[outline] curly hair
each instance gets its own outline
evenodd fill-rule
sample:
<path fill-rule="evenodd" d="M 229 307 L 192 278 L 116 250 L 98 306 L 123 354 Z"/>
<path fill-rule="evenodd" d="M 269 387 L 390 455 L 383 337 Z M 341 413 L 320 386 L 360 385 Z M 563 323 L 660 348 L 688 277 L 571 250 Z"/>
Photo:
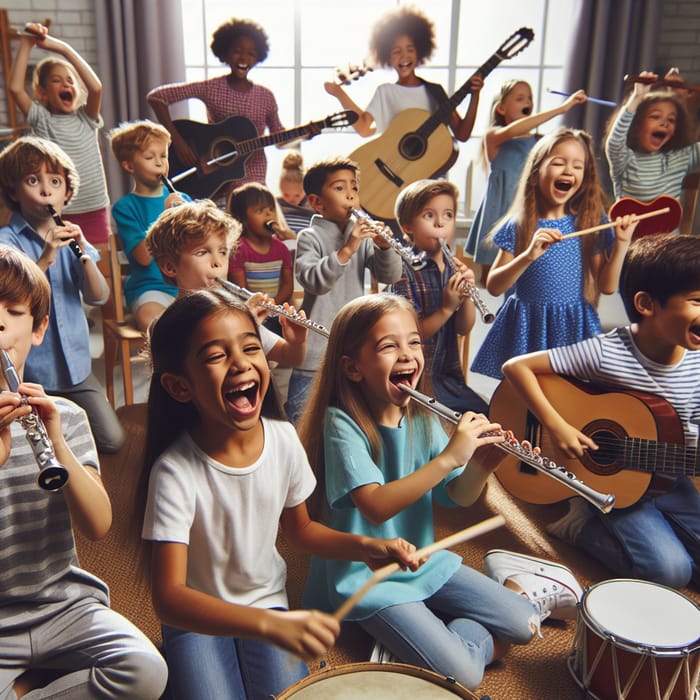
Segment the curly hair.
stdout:
<path fill-rule="evenodd" d="M 647 94 L 640 102 L 630 125 L 627 136 L 627 144 L 631 150 L 640 151 L 640 135 L 642 124 L 648 112 L 656 105 L 667 102 L 673 104 L 676 109 L 676 123 L 673 136 L 659 149 L 664 152 L 678 149 L 693 143 L 692 123 L 684 103 L 680 100 L 670 91 L 654 91 Z"/>
<path fill-rule="evenodd" d="M 392 46 L 398 37 L 407 35 L 414 41 L 419 63 L 429 60 L 435 48 L 435 41 L 434 24 L 422 11 L 412 6 L 402 6 L 383 15 L 374 25 L 370 39 L 370 50 L 374 57 L 377 64 L 387 67 L 390 63 Z"/>
<path fill-rule="evenodd" d="M 161 124 L 155 123 L 147 119 L 121 123 L 110 131 L 108 135 L 112 151 L 118 162 L 131 161 L 136 153 L 145 149 L 151 140 L 156 140 L 164 143 L 168 147 L 171 142 L 171 134 Z"/>
<path fill-rule="evenodd" d="M 223 63 L 227 63 L 228 54 L 233 43 L 241 37 L 247 37 L 255 43 L 259 64 L 267 58 L 269 51 L 269 41 L 266 33 L 260 24 L 250 20 L 232 18 L 218 27 L 213 34 L 210 47 L 214 56 Z"/>

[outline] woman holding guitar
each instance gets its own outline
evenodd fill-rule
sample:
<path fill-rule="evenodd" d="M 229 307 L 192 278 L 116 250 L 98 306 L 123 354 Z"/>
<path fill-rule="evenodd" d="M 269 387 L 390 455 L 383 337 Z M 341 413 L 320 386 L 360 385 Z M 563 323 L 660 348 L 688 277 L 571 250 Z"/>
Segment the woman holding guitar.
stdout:
<path fill-rule="evenodd" d="M 169 105 L 192 98 L 200 99 L 206 106 L 210 123 L 218 122 L 233 115 L 244 117 L 253 124 L 258 133 L 283 131 L 278 112 L 278 107 L 273 93 L 268 89 L 249 80 L 249 72 L 267 57 L 269 50 L 268 38 L 263 28 L 253 21 L 233 18 L 225 22 L 216 29 L 212 37 L 211 50 L 220 61 L 231 66 L 230 74 L 194 82 L 173 84 L 157 87 L 149 92 L 147 99 L 157 118 L 172 134 L 173 150 L 183 169 L 198 165 L 197 155 L 179 132 L 170 114 Z M 241 179 L 232 181 L 219 189 L 215 196 L 225 199 L 234 188 L 247 182 L 265 183 L 266 171 L 266 158 L 262 149 L 250 154 L 246 163 L 245 174 Z M 177 165 L 171 160 L 171 172 L 178 173 Z"/>

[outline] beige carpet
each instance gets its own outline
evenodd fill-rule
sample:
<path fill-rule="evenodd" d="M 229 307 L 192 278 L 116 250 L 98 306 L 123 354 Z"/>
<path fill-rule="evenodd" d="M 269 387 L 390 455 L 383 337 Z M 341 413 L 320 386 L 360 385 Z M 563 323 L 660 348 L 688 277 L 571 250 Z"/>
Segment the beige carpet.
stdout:
<path fill-rule="evenodd" d="M 113 527 L 106 539 L 96 543 L 77 538 L 82 565 L 104 579 L 110 585 L 113 607 L 137 624 L 156 643 L 160 642 L 159 627 L 153 611 L 147 587 L 139 581 L 136 569 L 138 539 L 134 537 L 134 476 L 140 467 L 145 425 L 145 405 L 119 408 L 119 414 L 129 434 L 129 439 L 120 454 L 102 456 L 103 478 L 112 499 L 114 515 Z M 584 587 L 611 577 L 609 572 L 568 546 L 552 538 L 543 531 L 544 522 L 553 520 L 561 510 L 560 506 L 539 507 L 517 502 L 507 494 L 496 480 L 492 479 L 479 502 L 469 509 L 438 509 L 436 515 L 436 536 L 440 538 L 499 513 L 506 518 L 506 526 L 456 548 L 468 565 L 481 570 L 483 554 L 491 548 L 509 549 L 562 562 L 570 566 Z M 566 668 L 566 660 L 572 649 L 576 621 L 547 623 L 543 625 L 544 639 L 536 639 L 526 646 L 513 648 L 505 658 L 488 670 L 476 696 L 488 695 L 494 700 L 572 700 L 583 696 Z M 314 672 L 322 665 L 333 668 L 344 663 L 367 661 L 372 640 L 355 625 L 345 623 L 338 642 L 325 659 L 311 667 Z M 292 605 L 298 605 L 304 581 L 308 556 L 292 551 L 281 541 L 281 549 L 289 565 L 288 588 Z M 695 590 L 684 592 L 700 604 L 700 594 Z"/>

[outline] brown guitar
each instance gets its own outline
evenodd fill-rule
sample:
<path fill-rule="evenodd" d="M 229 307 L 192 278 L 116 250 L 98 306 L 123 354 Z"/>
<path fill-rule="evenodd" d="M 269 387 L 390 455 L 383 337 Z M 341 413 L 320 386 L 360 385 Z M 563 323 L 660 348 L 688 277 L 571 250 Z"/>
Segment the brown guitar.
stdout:
<path fill-rule="evenodd" d="M 508 426 L 520 436 L 538 446 L 552 459 L 569 470 L 590 487 L 614 494 L 616 508 L 625 508 L 637 502 L 650 488 L 661 491 L 673 482 L 666 475 L 696 475 L 700 473 L 698 448 L 686 447 L 681 422 L 672 406 L 659 396 L 631 390 L 606 391 L 570 378 L 554 375 L 539 375 L 538 380 L 543 392 L 555 409 L 565 420 L 595 441 L 600 449 L 587 451 L 581 460 L 567 458 L 554 444 L 551 435 L 527 408 L 522 398 L 508 380 L 501 382 L 492 398 L 488 415 L 491 419 Z M 558 502 L 571 497 L 571 491 L 512 457 L 507 457 L 495 472 L 497 478 L 509 493 L 527 502 L 541 504 Z"/>

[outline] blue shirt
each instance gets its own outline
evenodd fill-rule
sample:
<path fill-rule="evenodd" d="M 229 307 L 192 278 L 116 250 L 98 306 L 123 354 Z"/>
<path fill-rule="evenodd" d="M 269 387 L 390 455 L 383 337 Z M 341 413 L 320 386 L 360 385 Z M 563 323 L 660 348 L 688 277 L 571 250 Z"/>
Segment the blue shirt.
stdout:
<path fill-rule="evenodd" d="M 164 210 L 166 199 L 170 193 L 165 188 L 159 197 L 147 197 L 131 192 L 120 199 L 112 206 L 112 214 L 117 226 L 117 231 L 128 259 L 131 271 L 124 284 L 125 303 L 130 306 L 139 296 L 148 291 L 161 291 L 176 298 L 178 291 L 176 285 L 168 283 L 164 278 L 156 262 L 152 259 L 146 267 L 134 260 L 133 251 L 146 238 L 146 232 Z M 182 195 L 187 201 L 191 199 L 186 195 Z"/>
<path fill-rule="evenodd" d="M 432 498 L 444 505 L 454 505 L 445 492 L 445 485 L 461 472 L 455 469 L 442 483 L 387 521 L 375 524 L 365 519 L 350 497 L 352 491 L 361 486 L 374 483 L 384 484 L 407 476 L 442 452 L 448 440 L 437 419 L 431 416 L 424 431 L 419 420 L 412 420 L 410 427 L 405 419 L 397 429 L 378 425 L 381 441 L 381 454 L 377 464 L 372 458 L 369 441 L 358 425 L 342 410 L 330 407 L 324 425 L 326 495 L 329 505 L 328 526 L 341 531 L 380 538 L 404 537 L 418 548 L 434 543 Z M 461 565 L 461 557 L 443 549 L 436 553 L 416 572 L 402 571 L 373 586 L 348 615 L 347 620 L 366 620 L 386 606 L 423 600 L 439 590 Z M 314 607 L 330 611 L 335 610 L 371 577 L 372 572 L 365 563 L 328 560 L 312 557 L 304 598 L 304 607 Z"/>
<path fill-rule="evenodd" d="M 25 364 L 24 380 L 42 384 L 47 391 L 59 391 L 68 389 L 84 381 L 91 373 L 91 360 L 88 325 L 82 305 L 81 290 L 85 280 L 83 265 L 67 246 L 58 250 L 55 263 L 47 269 L 46 275 L 51 287 L 51 306 L 48 326 L 43 342 L 38 346 L 32 346 Z M 19 212 L 14 212 L 8 224 L 0 229 L 0 243 L 10 245 L 23 251 L 34 261 L 38 260 L 44 248 L 44 240 L 26 221 Z M 99 252 L 85 241 L 82 251 L 95 261 L 99 260 Z"/>

